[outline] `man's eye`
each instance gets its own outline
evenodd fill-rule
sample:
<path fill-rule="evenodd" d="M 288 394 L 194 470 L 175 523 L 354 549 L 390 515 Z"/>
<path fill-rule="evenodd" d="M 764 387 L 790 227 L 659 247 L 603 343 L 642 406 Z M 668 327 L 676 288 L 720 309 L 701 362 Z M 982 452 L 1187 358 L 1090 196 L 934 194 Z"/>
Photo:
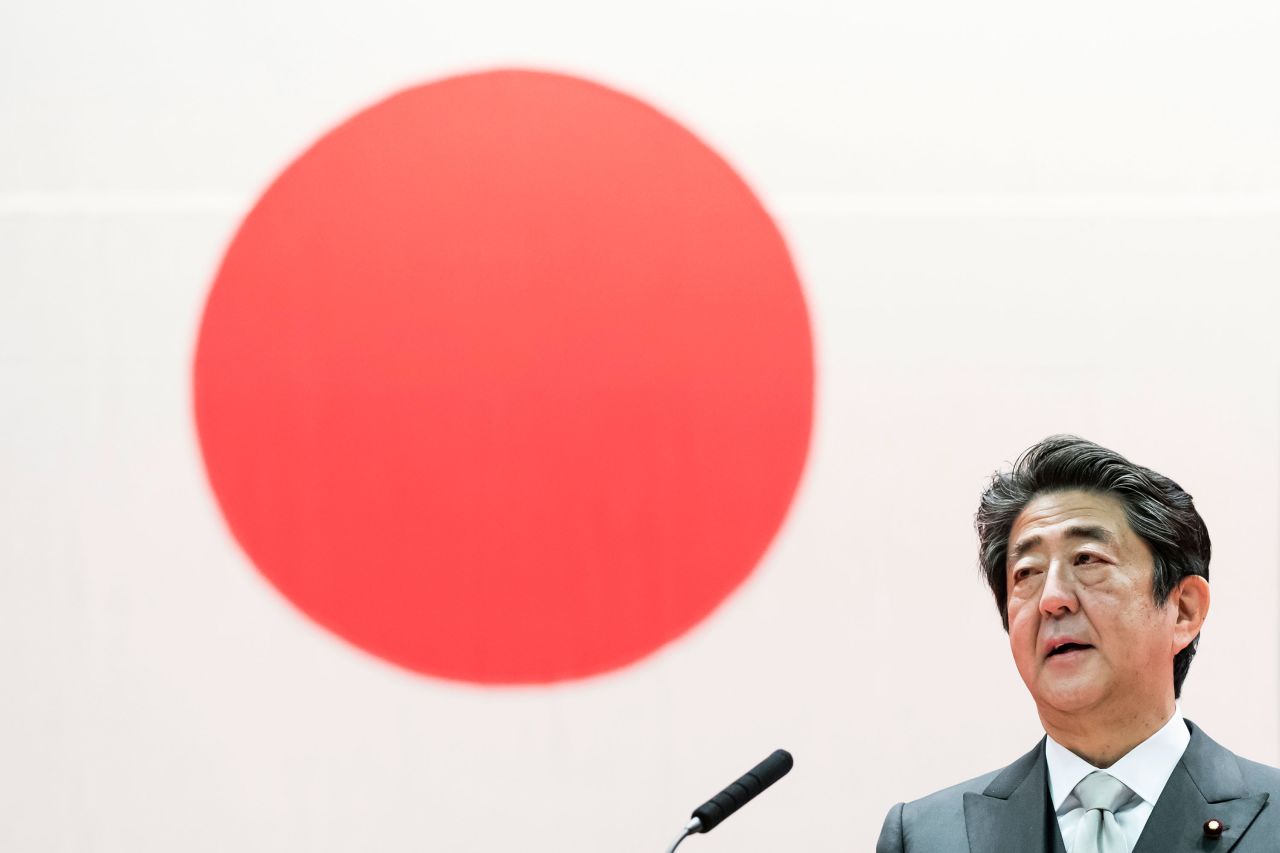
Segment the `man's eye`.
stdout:
<path fill-rule="evenodd" d="M 1015 583 L 1019 582 L 1027 578 L 1032 572 L 1031 568 L 1022 568 L 1015 570 L 1013 577 Z"/>
<path fill-rule="evenodd" d="M 1098 558 L 1094 555 L 1089 553 L 1081 553 L 1076 556 L 1075 563 L 1077 565 L 1082 565 L 1091 562 L 1098 562 Z"/>

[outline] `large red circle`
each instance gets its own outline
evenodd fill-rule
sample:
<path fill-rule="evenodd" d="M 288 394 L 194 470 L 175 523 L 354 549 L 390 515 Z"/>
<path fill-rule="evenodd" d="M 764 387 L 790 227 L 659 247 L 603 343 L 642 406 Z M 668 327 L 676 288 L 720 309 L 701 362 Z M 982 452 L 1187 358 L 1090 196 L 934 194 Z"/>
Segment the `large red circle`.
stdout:
<path fill-rule="evenodd" d="M 534 683 L 589 676 L 633 662 L 694 626 L 748 576 L 783 521 L 803 467 L 811 426 L 813 375 L 810 329 L 800 286 L 779 232 L 756 198 L 722 159 L 681 126 L 639 101 L 581 78 L 514 70 L 460 76 L 401 92 L 351 118 L 318 141 L 283 172 L 249 213 L 227 251 L 206 305 L 193 369 L 197 426 L 210 481 L 231 530 L 259 570 L 310 618 L 367 651 L 419 672 L 480 683 Z"/>

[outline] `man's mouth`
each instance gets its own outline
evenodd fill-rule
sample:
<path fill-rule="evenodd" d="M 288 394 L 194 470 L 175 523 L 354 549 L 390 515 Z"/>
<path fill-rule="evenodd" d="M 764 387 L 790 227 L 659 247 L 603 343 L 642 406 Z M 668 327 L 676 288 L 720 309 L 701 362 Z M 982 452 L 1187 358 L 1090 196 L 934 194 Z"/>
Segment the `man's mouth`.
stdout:
<path fill-rule="evenodd" d="M 1094 648 L 1092 645 L 1072 642 L 1068 642 L 1054 648 L 1045 656 L 1048 658 L 1085 650 Z"/>

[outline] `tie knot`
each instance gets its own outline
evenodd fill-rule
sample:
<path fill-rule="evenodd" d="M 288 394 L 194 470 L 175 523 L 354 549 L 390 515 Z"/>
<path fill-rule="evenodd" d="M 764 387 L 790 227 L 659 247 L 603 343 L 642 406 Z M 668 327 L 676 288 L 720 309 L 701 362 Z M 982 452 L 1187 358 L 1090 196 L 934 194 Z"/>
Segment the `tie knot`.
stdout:
<path fill-rule="evenodd" d="M 1075 791 L 1084 809 L 1089 810 L 1099 809 L 1113 813 L 1131 798 L 1133 792 L 1119 780 L 1107 773 L 1096 770 L 1088 775 L 1077 784 Z"/>

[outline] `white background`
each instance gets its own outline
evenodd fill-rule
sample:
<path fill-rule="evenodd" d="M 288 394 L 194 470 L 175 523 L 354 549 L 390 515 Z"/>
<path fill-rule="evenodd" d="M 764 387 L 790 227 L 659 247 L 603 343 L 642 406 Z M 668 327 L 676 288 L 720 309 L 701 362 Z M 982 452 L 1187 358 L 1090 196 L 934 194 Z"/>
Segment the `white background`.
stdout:
<path fill-rule="evenodd" d="M 13 851 L 322 851 L 661 850 L 692 808 L 778 745 L 796 753 L 794 774 L 690 851 L 870 850 L 888 806 L 1009 762 L 1041 733 L 976 568 L 971 516 L 986 475 L 1049 432 L 1078 432 L 1174 477 L 1194 495 L 1214 537 L 1213 611 L 1184 694 L 1184 712 L 1226 745 L 1257 760 L 1280 763 L 1280 638 L 1277 630 L 1280 470 L 1280 156 L 1280 7 L 1271 2 L 1233 3 L 539 3 L 57 2 L 6 0 L 0 12 L 0 850 Z M 723 154 L 756 190 L 787 236 L 813 315 L 818 373 L 816 430 L 807 470 L 789 519 L 753 579 L 694 632 L 626 671 L 550 689 L 477 689 L 404 673 L 317 629 L 263 582 L 229 537 L 203 477 L 191 414 L 190 364 L 203 300 L 228 239 L 265 185 L 314 138 L 361 108 L 411 84 L 492 67 L 531 67 L 583 75 L 655 104 Z"/>

